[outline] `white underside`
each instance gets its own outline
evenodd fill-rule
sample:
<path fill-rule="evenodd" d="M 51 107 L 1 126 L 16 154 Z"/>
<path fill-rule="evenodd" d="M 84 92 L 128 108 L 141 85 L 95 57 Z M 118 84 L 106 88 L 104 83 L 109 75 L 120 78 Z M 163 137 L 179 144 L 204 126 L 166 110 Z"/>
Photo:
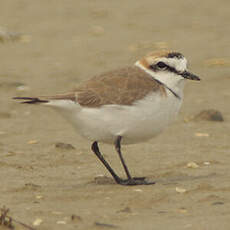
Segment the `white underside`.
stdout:
<path fill-rule="evenodd" d="M 51 106 L 56 109 L 70 122 L 80 135 L 90 140 L 108 143 L 113 143 L 115 139 L 118 135 L 122 136 L 122 144 L 128 144 L 141 142 L 149 139 L 158 134 L 174 120 L 179 111 L 183 99 L 176 98 L 168 89 L 167 91 L 168 96 L 161 95 L 154 92 L 131 106 L 117 105 L 106 105 L 99 108 L 92 108 L 82 107 L 78 104 L 68 100 L 53 100 L 46 104 Z"/>

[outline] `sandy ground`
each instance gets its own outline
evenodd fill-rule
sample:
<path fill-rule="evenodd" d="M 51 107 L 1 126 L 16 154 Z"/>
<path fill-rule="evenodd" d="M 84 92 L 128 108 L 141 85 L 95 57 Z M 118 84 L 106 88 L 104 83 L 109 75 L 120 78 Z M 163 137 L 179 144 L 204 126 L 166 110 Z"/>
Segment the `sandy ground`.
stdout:
<path fill-rule="evenodd" d="M 46 0 L 35 1 L 25 0 L 1 0 L 0 15 L 1 36 L 0 51 L 0 204 L 10 209 L 9 215 L 22 222 L 41 230 L 64 229 L 166 229 L 178 230 L 183 229 L 213 230 L 230 228 L 230 187 L 229 172 L 230 156 L 229 152 L 230 144 L 230 74 L 229 15 L 230 2 L 216 0 L 138 1 L 130 0 L 102 1 Z M 145 186 L 125 187 L 114 184 L 112 180 L 103 180 L 104 176 L 111 177 L 90 151 L 90 142 L 81 138 L 68 123 L 52 110 L 37 106 L 21 105 L 10 99 L 14 96 L 45 95 L 65 92 L 81 81 L 101 72 L 133 63 L 136 59 L 153 50 L 165 47 L 182 52 L 189 60 L 191 70 L 202 78 L 201 82 L 189 82 L 186 87 L 184 104 L 176 122 L 158 137 L 146 143 L 124 147 L 123 152 L 132 174 L 136 176 L 148 176 L 156 181 L 155 185 Z M 189 118 L 204 109 L 218 109 L 224 116 L 224 122 L 201 121 L 189 121 Z M 112 146 L 100 144 L 102 151 L 119 174 L 124 176 L 123 170 Z M 75 149 L 63 149 L 54 147 L 57 142 L 61 142 L 73 145 Z M 13 222 L 15 229 L 26 229 L 21 225 Z M 191 167 L 187 167 L 188 162 L 196 162 Z M 22 36 L 13 33 L 22 33 Z M 98 176 L 101 180 L 95 181 Z"/>

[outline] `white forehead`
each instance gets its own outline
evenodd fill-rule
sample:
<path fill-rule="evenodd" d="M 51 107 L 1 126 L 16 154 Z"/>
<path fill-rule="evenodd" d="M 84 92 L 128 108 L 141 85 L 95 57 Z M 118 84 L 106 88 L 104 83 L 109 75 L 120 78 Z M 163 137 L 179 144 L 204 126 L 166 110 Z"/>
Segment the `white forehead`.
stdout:
<path fill-rule="evenodd" d="M 153 59 L 151 61 L 154 62 L 151 64 L 155 64 L 160 61 L 161 61 L 168 65 L 169 66 L 174 68 L 179 71 L 183 71 L 187 69 L 187 61 L 185 57 L 180 58 L 174 57 L 175 58 L 161 57 L 155 57 L 154 60 L 152 56 L 151 58 Z M 151 60 L 149 60 L 147 60 L 149 61 Z"/>

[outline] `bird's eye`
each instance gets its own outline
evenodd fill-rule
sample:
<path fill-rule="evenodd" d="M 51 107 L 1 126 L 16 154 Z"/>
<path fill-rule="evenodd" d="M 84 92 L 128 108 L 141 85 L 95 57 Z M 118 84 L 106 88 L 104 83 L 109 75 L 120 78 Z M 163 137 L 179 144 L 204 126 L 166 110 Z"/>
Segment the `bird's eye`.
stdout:
<path fill-rule="evenodd" d="M 159 62 L 155 65 L 159 68 L 162 69 L 167 67 L 167 65 L 163 62 Z"/>

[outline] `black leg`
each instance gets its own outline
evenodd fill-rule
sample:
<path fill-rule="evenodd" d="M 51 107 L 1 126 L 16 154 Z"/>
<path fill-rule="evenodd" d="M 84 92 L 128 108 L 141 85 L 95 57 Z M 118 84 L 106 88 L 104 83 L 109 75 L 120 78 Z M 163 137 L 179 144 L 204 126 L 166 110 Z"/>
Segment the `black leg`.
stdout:
<path fill-rule="evenodd" d="M 121 185 L 143 185 L 154 184 L 154 182 L 147 182 L 145 179 L 145 177 L 135 178 L 137 177 L 132 178 L 130 174 L 123 158 L 121 153 L 121 149 L 120 144 L 122 137 L 120 136 L 119 135 L 115 142 L 115 146 L 121 160 L 123 166 L 127 175 L 128 179 L 121 179 L 114 171 L 108 163 L 100 152 L 97 141 L 94 142 L 91 147 L 92 150 L 98 158 L 100 160 L 110 173 L 116 182 L 117 183 Z"/>
<path fill-rule="evenodd" d="M 127 166 L 122 155 L 121 150 L 121 142 L 122 136 L 118 136 L 115 141 L 115 148 L 119 156 L 125 171 L 126 175 L 127 175 L 127 179 L 125 180 L 121 180 L 119 184 L 126 185 L 144 185 L 155 184 L 155 182 L 149 182 L 145 180 L 145 177 L 134 177 L 132 178 L 129 171 Z"/>
<path fill-rule="evenodd" d="M 129 172 L 128 167 L 127 167 L 121 152 L 121 141 L 122 137 L 120 136 L 118 136 L 115 141 L 115 148 L 119 156 L 123 166 L 128 179 L 131 179 L 131 176 Z"/>
<path fill-rule="evenodd" d="M 117 175 L 108 163 L 104 158 L 102 154 L 101 154 L 97 143 L 96 141 L 92 144 L 91 148 L 92 150 L 99 159 L 107 169 L 113 177 L 116 182 L 119 183 L 122 179 L 118 176 Z"/>

